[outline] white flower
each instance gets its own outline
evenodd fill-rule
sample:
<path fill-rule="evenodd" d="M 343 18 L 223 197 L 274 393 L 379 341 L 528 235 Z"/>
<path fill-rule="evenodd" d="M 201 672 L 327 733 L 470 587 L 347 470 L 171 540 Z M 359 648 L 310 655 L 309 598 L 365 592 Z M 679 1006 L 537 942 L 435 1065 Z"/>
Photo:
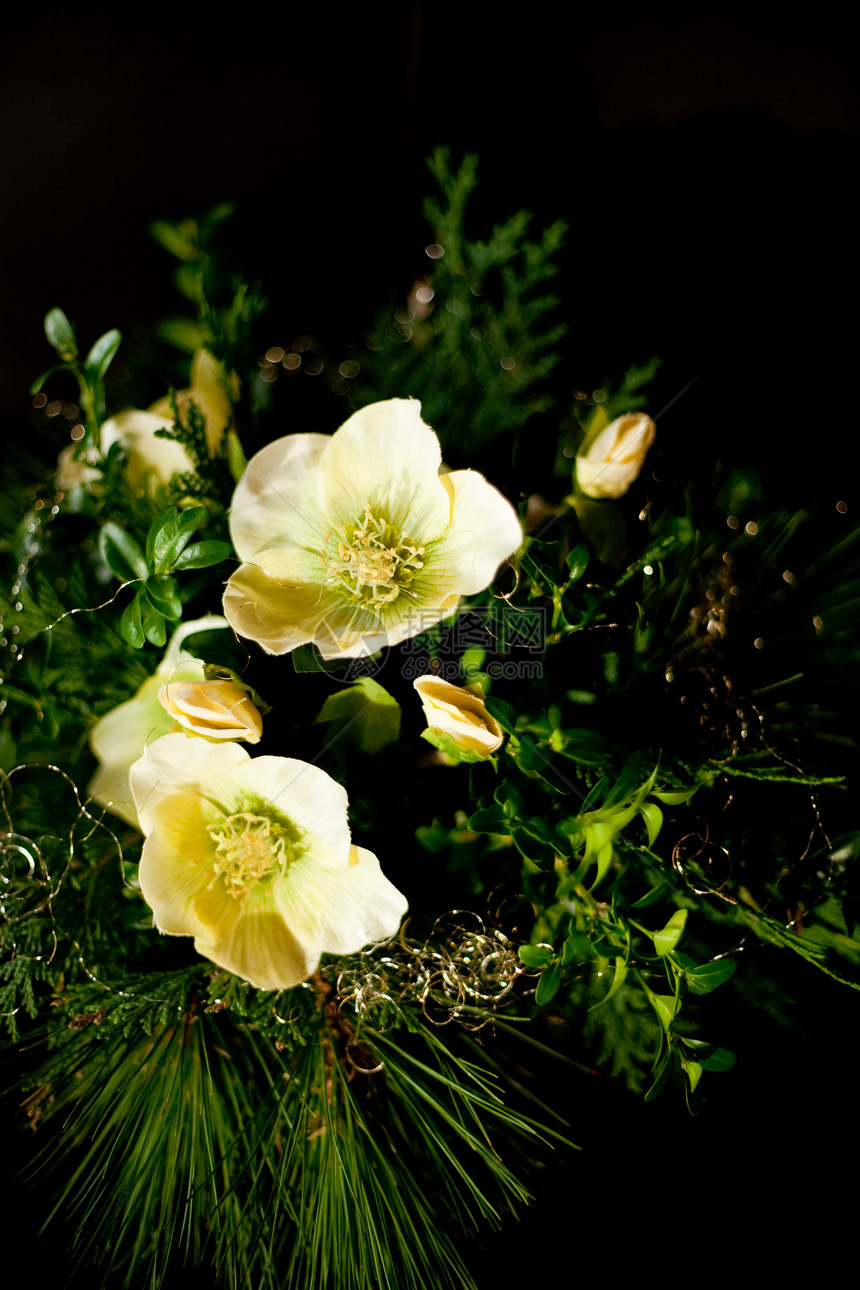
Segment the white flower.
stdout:
<path fill-rule="evenodd" d="M 173 429 L 175 421 L 172 398 L 168 395 L 156 401 L 148 410 L 130 409 L 110 418 L 102 424 L 100 434 L 100 451 L 105 457 L 114 443 L 119 443 L 127 454 L 126 474 L 131 487 L 139 490 L 154 483 L 168 484 L 173 474 L 184 474 L 194 470 L 194 464 L 185 448 L 177 441 L 157 436 L 156 431 Z M 188 389 L 175 392 L 176 414 L 180 423 L 187 428 L 190 402 L 194 403 L 204 418 L 207 446 L 211 456 L 223 454 L 232 424 L 232 405 L 222 385 L 219 365 L 208 350 L 199 349 L 194 357 L 191 369 L 191 383 Z M 57 484 L 63 489 L 90 484 L 101 476 L 96 467 L 97 455 L 91 448 L 86 461 L 73 461 L 76 445 L 69 445 L 59 453 Z"/>
<path fill-rule="evenodd" d="M 101 428 L 101 449 L 104 456 L 117 441 L 127 453 L 126 475 L 131 486 L 136 489 L 141 488 L 147 478 L 166 485 L 174 473 L 184 474 L 193 470 L 194 465 L 185 448 L 177 441 L 156 436 L 156 431 L 173 428 L 172 415 L 160 415 L 147 411 L 131 409 L 105 421 Z"/>
<path fill-rule="evenodd" d="M 182 642 L 188 635 L 207 630 L 227 627 L 223 617 L 213 615 L 181 625 L 172 636 L 163 659 L 154 675 L 147 678 L 133 698 L 119 705 L 97 721 L 90 732 L 90 747 L 100 765 L 87 788 L 89 796 L 134 827 L 139 829 L 139 822 L 129 783 L 129 769 L 153 740 L 180 729 L 179 724 L 167 713 L 159 700 L 159 693 L 166 683 L 204 681 L 203 664 L 181 649 Z"/>
<path fill-rule="evenodd" d="M 236 744 L 217 744 L 171 735 L 157 741 L 131 769 L 132 789 L 146 839 L 140 866 L 140 885 L 161 932 L 194 937 L 196 951 L 261 989 L 286 989 L 308 978 L 324 953 L 347 954 L 396 933 L 408 903 L 383 874 L 375 855 L 350 843 L 346 791 L 321 769 L 301 761 L 270 756 L 252 758 Z"/>
<path fill-rule="evenodd" d="M 638 476 L 656 433 L 655 423 L 645 413 L 629 413 L 617 418 L 607 425 L 591 441 L 588 436 L 582 446 L 585 451 L 576 457 L 576 483 L 581 492 L 592 498 L 617 498 L 623 495 Z"/>
<path fill-rule="evenodd" d="M 262 718 L 260 712 L 246 693 L 230 680 L 187 681 L 173 677 L 159 690 L 158 699 L 163 708 L 180 726 L 194 734 L 217 740 L 243 739 L 252 744 L 259 742 L 262 734 Z"/>
<path fill-rule="evenodd" d="M 271 443 L 251 460 L 234 494 L 230 519 L 232 540 L 243 564 L 229 580 L 224 598 L 224 614 L 238 633 L 258 642 L 268 653 L 282 654 L 313 641 L 325 659 L 359 657 L 412 636 L 453 613 L 461 597 L 486 589 L 500 565 L 521 544 L 521 527 L 511 504 L 477 472 L 466 470 L 443 473 L 438 438 L 422 420 L 418 401 L 394 399 L 360 409 L 333 435 L 295 434 Z"/>
<path fill-rule="evenodd" d="M 497 751 L 504 741 L 504 732 L 485 707 L 483 691 L 479 685 L 467 688 L 457 686 L 429 674 L 416 679 L 413 684 L 421 699 L 429 727 L 442 733 L 450 735 L 457 747 L 464 751 L 490 756 Z"/>

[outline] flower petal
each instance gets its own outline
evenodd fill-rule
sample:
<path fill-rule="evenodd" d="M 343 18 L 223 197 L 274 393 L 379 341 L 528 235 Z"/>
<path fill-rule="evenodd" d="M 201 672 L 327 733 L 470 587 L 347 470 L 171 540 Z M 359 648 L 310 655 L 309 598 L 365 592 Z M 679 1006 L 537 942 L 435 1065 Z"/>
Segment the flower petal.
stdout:
<path fill-rule="evenodd" d="M 224 613 L 237 633 L 255 641 L 269 654 L 283 654 L 303 644 L 315 642 L 325 658 L 364 656 L 390 642 L 384 625 L 376 614 L 345 600 L 320 582 L 304 581 L 302 554 L 282 551 L 264 551 L 258 556 L 259 563 L 245 563 L 228 580 L 223 599 Z"/>
<path fill-rule="evenodd" d="M 133 409 L 109 419 L 101 426 L 101 450 L 105 455 L 114 442 L 119 441 L 128 454 L 127 478 L 132 487 L 137 487 L 149 471 L 160 481 L 167 484 L 174 473 L 182 474 L 193 470 L 194 466 L 184 447 L 174 440 L 155 437 L 156 430 L 172 428 L 172 419 Z"/>
<path fill-rule="evenodd" d="M 216 942 L 208 942 L 199 937 L 195 939 L 195 950 L 220 966 L 242 977 L 257 989 L 269 990 L 290 988 L 307 979 L 319 963 L 320 950 L 301 943 L 278 910 L 261 907 L 247 910 L 227 937 Z"/>
<path fill-rule="evenodd" d="M 142 893 L 153 911 L 156 925 L 163 932 L 175 935 L 195 935 L 207 940 L 221 939 L 229 935 L 242 913 L 244 901 L 231 895 L 212 867 L 216 848 L 208 828 L 216 819 L 211 805 L 196 793 L 184 791 L 162 798 L 150 812 L 151 833 L 144 845 L 139 872 Z"/>
<path fill-rule="evenodd" d="M 423 544 L 442 533 L 449 520 L 449 498 L 439 478 L 441 452 L 437 436 L 420 417 L 420 401 L 408 399 L 393 399 L 372 404 L 354 413 L 330 439 L 320 465 L 320 501 L 326 513 L 341 524 L 360 520 L 367 502 L 374 506 L 375 514 L 400 528 L 402 537 Z"/>
<path fill-rule="evenodd" d="M 153 812 L 162 800 L 186 789 L 230 812 L 237 797 L 236 780 L 243 766 L 251 760 L 247 751 L 234 742 L 215 744 L 195 736 L 178 733 L 166 735 L 152 744 L 130 770 L 130 782 L 143 831 L 148 835 L 154 830 Z"/>
<path fill-rule="evenodd" d="M 270 899 L 277 904 L 294 935 L 304 944 L 317 946 L 320 952 L 338 954 L 355 953 L 367 944 L 395 935 L 408 906 L 407 900 L 382 873 L 377 857 L 370 851 L 352 846 L 349 853 L 349 862 L 330 863 L 312 853 L 294 861 L 280 887 L 272 889 Z"/>
<path fill-rule="evenodd" d="M 299 546 L 318 552 L 323 548 L 325 535 L 330 526 L 320 506 L 318 488 L 320 460 L 331 441 L 329 436 L 312 433 L 289 435 L 269 444 L 250 460 L 233 496 L 230 514 L 230 532 L 236 550 L 242 560 L 254 560 L 261 551 L 273 548 Z"/>
<path fill-rule="evenodd" d="M 515 510 L 503 495 L 478 472 L 462 470 L 447 474 L 446 478 L 454 493 L 450 531 L 440 546 L 440 554 L 433 559 L 444 559 L 450 576 L 454 578 L 460 595 L 474 594 L 486 588 L 493 580 L 501 564 L 517 551 L 522 541 L 522 529 Z"/>
<path fill-rule="evenodd" d="M 321 768 L 300 760 L 271 756 L 260 756 L 249 761 L 240 778 L 242 792 L 258 795 L 262 802 L 286 816 L 304 832 L 308 832 L 336 857 L 344 860 L 351 844 L 347 816 L 348 800 L 346 790 Z"/>

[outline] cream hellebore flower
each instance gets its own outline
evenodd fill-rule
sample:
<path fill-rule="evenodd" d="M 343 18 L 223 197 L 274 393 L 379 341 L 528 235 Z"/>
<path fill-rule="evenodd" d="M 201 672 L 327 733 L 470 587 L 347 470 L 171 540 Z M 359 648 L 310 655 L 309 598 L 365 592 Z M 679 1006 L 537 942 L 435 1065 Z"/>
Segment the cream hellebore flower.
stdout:
<path fill-rule="evenodd" d="M 581 448 L 586 450 L 576 457 L 576 483 L 581 492 L 592 498 L 617 498 L 623 496 L 638 476 L 656 433 L 655 422 L 645 413 L 628 413 L 617 418 L 607 425 L 590 441 L 587 436 Z"/>
<path fill-rule="evenodd" d="M 170 395 L 156 401 L 147 411 L 131 409 L 110 418 L 102 424 L 100 435 L 101 452 L 105 456 L 113 444 L 119 442 L 127 454 L 127 478 L 133 488 L 141 488 L 148 478 L 166 485 L 174 473 L 183 474 L 194 470 L 194 464 L 185 448 L 174 440 L 157 437 L 156 432 L 174 426 L 174 412 Z M 207 350 L 199 349 L 192 362 L 190 388 L 176 392 L 176 409 L 180 423 L 187 427 L 189 406 L 192 400 L 205 419 L 207 447 L 211 456 L 224 452 L 223 443 L 232 424 L 232 405 L 221 384 L 219 364 Z M 73 460 L 76 445 L 69 445 L 59 453 L 57 486 L 64 489 L 91 483 L 100 476 L 94 454 L 85 462 Z"/>
<path fill-rule="evenodd" d="M 157 671 L 144 682 L 134 697 L 111 710 L 96 722 L 90 733 L 90 746 L 100 765 L 87 788 L 89 796 L 134 827 L 139 829 L 139 821 L 129 785 L 129 769 L 152 741 L 181 728 L 179 721 L 162 706 L 159 695 L 165 687 L 171 690 L 182 682 L 204 683 L 204 665 L 181 648 L 184 639 L 197 632 L 228 627 L 226 621 L 219 615 L 210 615 L 181 625 L 174 633 Z M 231 738 L 248 737 L 235 732 Z"/>
<path fill-rule="evenodd" d="M 478 473 L 467 469 L 443 474 L 439 441 L 421 417 L 419 401 L 394 398 L 359 409 L 333 436 L 310 433 L 294 434 L 271 443 L 251 460 L 234 494 L 230 518 L 231 537 L 243 564 L 227 583 L 223 610 L 234 629 L 272 654 L 282 654 L 313 641 L 325 659 L 360 657 L 413 636 L 452 613 L 461 596 L 477 593 L 490 584 L 500 564 L 518 548 L 523 534 L 512 505 Z"/>
<path fill-rule="evenodd" d="M 408 901 L 383 875 L 375 854 L 351 844 L 345 790 L 320 768 L 297 760 L 265 755 L 252 759 L 242 747 L 169 735 L 153 744 L 131 769 L 131 783 L 145 839 L 139 874 L 142 893 L 154 913 L 156 927 L 166 934 L 193 936 L 197 952 L 261 989 L 284 989 L 302 982 L 315 970 L 322 953 L 347 954 L 396 934 Z"/>
<path fill-rule="evenodd" d="M 477 684 L 471 687 L 460 687 L 429 674 L 416 679 L 413 684 L 421 699 L 429 727 L 450 736 L 459 749 L 489 757 L 500 748 L 504 740 L 503 730 L 485 707 L 483 689 Z"/>

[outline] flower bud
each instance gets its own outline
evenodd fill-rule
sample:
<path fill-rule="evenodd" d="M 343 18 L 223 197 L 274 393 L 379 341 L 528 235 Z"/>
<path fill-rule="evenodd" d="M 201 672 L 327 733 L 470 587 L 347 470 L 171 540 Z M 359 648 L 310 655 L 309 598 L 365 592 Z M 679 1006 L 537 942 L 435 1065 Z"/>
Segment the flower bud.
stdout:
<path fill-rule="evenodd" d="M 460 750 L 489 757 L 498 750 L 505 738 L 502 730 L 485 706 L 483 692 L 478 684 L 469 688 L 459 687 L 429 674 L 415 679 L 414 686 L 420 696 L 429 728 L 450 736 Z"/>
<path fill-rule="evenodd" d="M 588 437 L 582 446 L 587 450 L 576 458 L 576 483 L 581 493 L 593 498 L 617 498 L 623 495 L 638 476 L 656 433 L 655 422 L 645 413 L 628 413 L 617 418 L 604 427 L 589 444 Z"/>
<path fill-rule="evenodd" d="M 212 680 L 199 682 L 171 681 L 161 687 L 158 697 L 162 706 L 184 729 L 212 740 L 244 740 L 251 743 L 259 742 L 262 732 L 262 720 L 260 712 L 245 692 L 230 680 Z"/>

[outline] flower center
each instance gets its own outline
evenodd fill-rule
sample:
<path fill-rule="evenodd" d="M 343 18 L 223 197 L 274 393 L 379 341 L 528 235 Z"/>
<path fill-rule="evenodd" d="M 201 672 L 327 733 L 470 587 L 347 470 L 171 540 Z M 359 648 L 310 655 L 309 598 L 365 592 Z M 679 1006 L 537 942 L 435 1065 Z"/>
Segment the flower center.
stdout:
<path fill-rule="evenodd" d="M 393 601 L 412 581 L 416 573 L 424 567 L 424 547 L 412 543 L 385 519 L 374 515 L 372 504 L 365 505 L 363 518 L 357 525 L 346 525 L 343 534 L 331 533 L 326 535 L 325 559 L 327 580 L 336 582 L 343 591 L 372 605 L 380 605 Z"/>
<path fill-rule="evenodd" d="M 230 815 L 208 830 L 217 846 L 213 864 L 215 876 L 222 879 L 230 895 L 237 897 L 243 896 L 255 885 L 264 881 L 283 878 L 296 855 L 296 848 L 286 829 L 264 815 L 243 812 Z"/>

